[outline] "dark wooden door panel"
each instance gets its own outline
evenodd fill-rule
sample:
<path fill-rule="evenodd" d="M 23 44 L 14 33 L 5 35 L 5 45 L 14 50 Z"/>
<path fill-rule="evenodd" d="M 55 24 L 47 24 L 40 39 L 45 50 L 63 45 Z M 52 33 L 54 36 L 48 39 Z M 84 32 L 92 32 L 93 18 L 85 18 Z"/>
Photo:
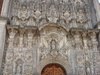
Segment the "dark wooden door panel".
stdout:
<path fill-rule="evenodd" d="M 43 68 L 42 75 L 66 75 L 64 70 L 62 69 L 60 65 L 56 64 L 51 64 L 47 65 L 44 69 Z"/>

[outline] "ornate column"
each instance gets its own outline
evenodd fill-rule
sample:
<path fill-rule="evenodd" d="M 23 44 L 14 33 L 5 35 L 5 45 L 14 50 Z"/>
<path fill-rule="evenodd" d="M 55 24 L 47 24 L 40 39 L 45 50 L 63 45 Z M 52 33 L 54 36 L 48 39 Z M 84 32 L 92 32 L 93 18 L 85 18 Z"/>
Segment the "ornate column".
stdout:
<path fill-rule="evenodd" d="M 5 18 L 1 17 L 0 20 L 0 75 L 3 75 L 1 74 L 2 72 L 2 61 L 4 49 L 5 42 L 6 36 L 6 32 L 5 28 L 6 30 L 5 26 L 7 23 L 7 18 Z"/>

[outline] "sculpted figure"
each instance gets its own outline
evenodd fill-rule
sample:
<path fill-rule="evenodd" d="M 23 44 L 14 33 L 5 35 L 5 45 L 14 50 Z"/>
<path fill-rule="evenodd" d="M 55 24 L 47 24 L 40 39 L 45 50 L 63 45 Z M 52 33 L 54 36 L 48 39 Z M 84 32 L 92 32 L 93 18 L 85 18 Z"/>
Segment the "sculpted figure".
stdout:
<path fill-rule="evenodd" d="M 47 15 L 49 21 L 53 23 L 56 23 L 58 19 L 58 13 L 57 13 L 54 5 L 53 3 L 50 7 L 50 11 Z"/>
<path fill-rule="evenodd" d="M 18 10 L 20 3 L 19 1 L 14 1 L 13 3 L 12 14 L 15 16 L 19 15 L 18 14 Z"/>
<path fill-rule="evenodd" d="M 30 4 L 30 15 L 33 16 L 34 16 L 35 10 L 35 2 L 31 1 Z"/>
<path fill-rule="evenodd" d="M 13 2 L 13 6 L 14 8 L 18 8 L 20 4 L 21 3 L 17 0 Z"/>
<path fill-rule="evenodd" d="M 80 10 L 77 12 L 77 21 L 80 21 L 78 22 L 83 23 L 84 19 L 84 15 L 82 9 L 78 9 Z"/>
<path fill-rule="evenodd" d="M 46 2 L 43 2 L 41 7 L 42 9 L 42 15 L 44 19 L 46 15 L 46 13 L 47 7 Z"/>
<path fill-rule="evenodd" d="M 56 44 L 55 40 L 52 40 L 51 43 L 51 49 L 56 49 Z"/>
<path fill-rule="evenodd" d="M 24 5 L 23 4 L 22 9 L 20 9 L 19 17 L 23 20 L 27 19 L 29 15 L 28 16 L 28 11 L 26 6 Z"/>
<path fill-rule="evenodd" d="M 17 71 L 16 75 L 23 75 L 21 73 L 22 69 L 22 65 L 20 63 L 17 67 L 17 69 L 16 73 Z"/>

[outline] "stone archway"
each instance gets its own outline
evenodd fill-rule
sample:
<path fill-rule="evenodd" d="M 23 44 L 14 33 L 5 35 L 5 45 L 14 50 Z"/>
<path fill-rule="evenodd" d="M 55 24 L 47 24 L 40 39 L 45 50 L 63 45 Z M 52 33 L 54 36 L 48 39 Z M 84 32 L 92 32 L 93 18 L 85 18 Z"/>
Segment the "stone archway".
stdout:
<path fill-rule="evenodd" d="M 72 70 L 68 62 L 69 61 L 67 61 L 63 59 L 62 60 L 56 59 L 47 59 L 49 60 L 46 59 L 42 61 L 41 61 L 39 65 L 37 67 L 37 74 L 40 75 L 41 75 L 41 73 L 44 67 L 49 64 L 56 63 L 62 65 L 64 68 L 66 72 L 67 70 L 67 75 L 71 75 L 69 74 L 73 71 Z"/>
<path fill-rule="evenodd" d="M 41 75 L 67 75 L 64 68 L 62 68 L 64 67 L 58 64 L 52 63 L 53 64 L 49 64 L 44 67 L 41 73 Z"/>

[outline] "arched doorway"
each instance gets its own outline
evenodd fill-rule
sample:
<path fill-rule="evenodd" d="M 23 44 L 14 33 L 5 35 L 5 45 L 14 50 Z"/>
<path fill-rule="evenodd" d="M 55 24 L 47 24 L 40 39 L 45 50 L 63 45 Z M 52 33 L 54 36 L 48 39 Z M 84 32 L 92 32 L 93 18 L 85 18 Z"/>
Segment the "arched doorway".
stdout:
<path fill-rule="evenodd" d="M 42 71 L 41 74 L 42 75 L 67 75 L 64 68 L 60 65 L 58 64 L 50 64 L 46 66 L 45 66 Z"/>

